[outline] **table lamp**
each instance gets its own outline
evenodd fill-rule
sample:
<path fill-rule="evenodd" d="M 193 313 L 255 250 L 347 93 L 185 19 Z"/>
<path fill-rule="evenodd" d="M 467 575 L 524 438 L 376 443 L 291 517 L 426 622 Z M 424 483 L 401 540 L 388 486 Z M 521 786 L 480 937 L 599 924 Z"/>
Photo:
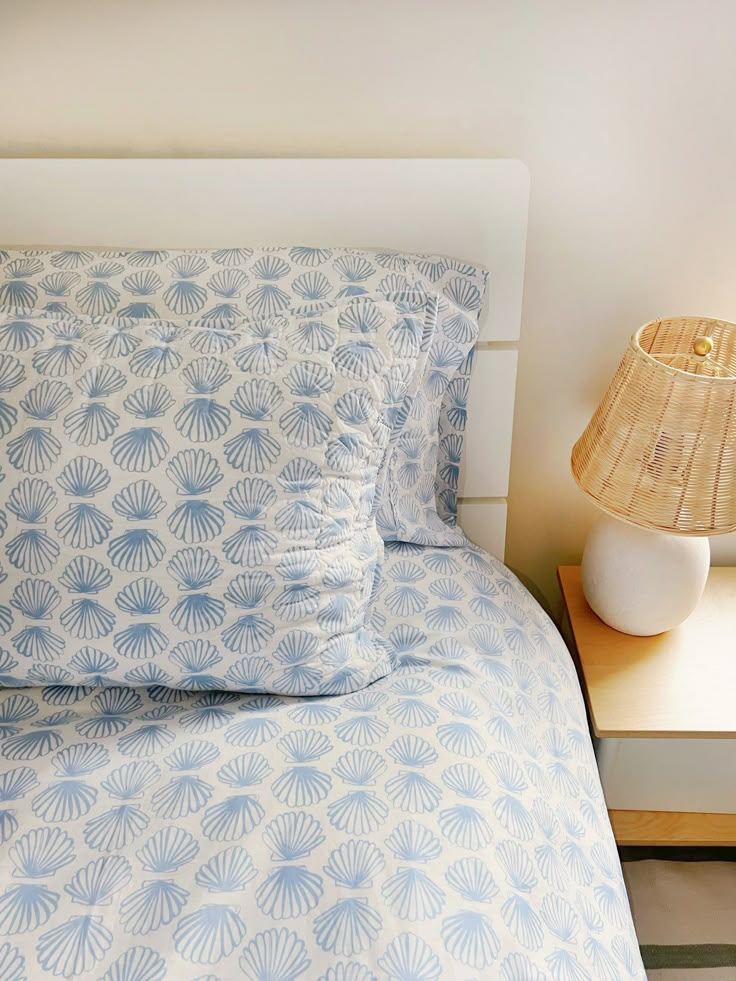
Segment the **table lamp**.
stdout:
<path fill-rule="evenodd" d="M 572 452 L 572 472 L 579 486 L 604 513 L 587 538 L 582 563 L 582 583 L 587 602 L 605 623 L 624 633 L 646 636 L 672 629 L 689 616 L 702 595 L 711 562 L 708 536 L 736 531 L 736 324 L 689 316 L 648 322 L 635 333 L 604 397 Z"/>

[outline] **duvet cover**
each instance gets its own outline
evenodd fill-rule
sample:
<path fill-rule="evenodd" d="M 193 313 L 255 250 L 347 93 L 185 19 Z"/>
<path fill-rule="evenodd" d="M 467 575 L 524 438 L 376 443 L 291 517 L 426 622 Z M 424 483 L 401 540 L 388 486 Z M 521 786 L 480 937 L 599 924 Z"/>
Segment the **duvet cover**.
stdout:
<path fill-rule="evenodd" d="M 105 653 L 87 648 L 88 686 L 0 689 L 0 979 L 87 978 L 108 981 L 227 981 L 424 981 L 498 978 L 504 981 L 603 981 L 644 977 L 618 859 L 596 770 L 581 695 L 569 654 L 551 622 L 509 570 L 474 546 L 439 548 L 389 544 L 375 618 L 399 660 L 395 672 L 357 693 L 311 698 L 217 692 L 203 664 L 191 679 L 198 691 L 107 687 Z M 11 654 L 1 651 L 0 676 L 12 674 Z"/>

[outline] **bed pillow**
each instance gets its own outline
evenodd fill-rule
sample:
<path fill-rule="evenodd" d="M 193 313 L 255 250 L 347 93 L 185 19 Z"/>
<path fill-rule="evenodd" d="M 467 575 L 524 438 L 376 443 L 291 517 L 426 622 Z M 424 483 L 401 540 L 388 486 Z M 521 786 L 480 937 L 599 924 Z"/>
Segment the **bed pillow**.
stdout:
<path fill-rule="evenodd" d="M 457 483 L 463 449 L 464 406 L 470 375 L 470 353 L 475 342 L 489 274 L 474 264 L 437 255 L 405 253 L 393 251 L 288 246 L 275 248 L 234 247 L 209 250 L 120 250 L 66 249 L 0 250 L 0 303 L 92 316 L 159 317 L 199 317 L 205 324 L 232 324 L 243 317 L 270 315 L 289 309 L 315 313 L 339 299 L 378 294 L 389 296 L 406 289 L 436 292 L 441 298 L 441 315 L 421 392 L 406 434 L 389 461 L 383 502 L 378 517 L 379 528 L 385 539 L 441 545 L 461 544 L 465 537 L 456 529 Z"/>
<path fill-rule="evenodd" d="M 3 580 L 0 584 L 0 632 L 6 636 L 2 676 L 20 684 L 81 684 L 98 675 L 107 684 L 150 684 L 193 689 L 217 688 L 299 695 L 352 691 L 389 672 L 393 655 L 370 627 L 371 603 L 384 549 L 375 525 L 377 498 L 391 445 L 420 382 L 436 322 L 438 298 L 432 294 L 403 293 L 394 297 L 346 296 L 316 314 L 288 313 L 226 325 L 80 316 L 57 312 L 0 314 L 0 486 Z"/>
<path fill-rule="evenodd" d="M 384 540 L 439 546 L 464 545 L 468 540 L 456 525 L 457 495 L 473 348 L 477 339 L 485 279 L 476 268 L 455 263 L 450 275 L 446 271 L 440 284 L 442 291 L 438 321 L 421 384 L 393 451 L 377 521 Z"/>
<path fill-rule="evenodd" d="M 461 366 L 448 383 L 441 409 L 438 425 L 438 456 L 434 482 L 436 511 L 445 526 L 451 528 L 457 528 L 458 512 L 458 489 L 460 472 L 465 446 L 465 433 L 467 422 L 467 410 L 475 348 L 473 346 L 468 352 Z"/>

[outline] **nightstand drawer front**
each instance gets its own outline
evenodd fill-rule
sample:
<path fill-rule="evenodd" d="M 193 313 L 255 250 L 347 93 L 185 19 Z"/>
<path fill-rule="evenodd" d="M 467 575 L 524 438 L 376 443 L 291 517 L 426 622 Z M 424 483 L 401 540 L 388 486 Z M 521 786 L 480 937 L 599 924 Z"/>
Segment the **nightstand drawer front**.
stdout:
<path fill-rule="evenodd" d="M 598 741 L 596 755 L 608 809 L 723 813 L 736 815 L 736 739 L 666 739 L 609 738 Z"/>

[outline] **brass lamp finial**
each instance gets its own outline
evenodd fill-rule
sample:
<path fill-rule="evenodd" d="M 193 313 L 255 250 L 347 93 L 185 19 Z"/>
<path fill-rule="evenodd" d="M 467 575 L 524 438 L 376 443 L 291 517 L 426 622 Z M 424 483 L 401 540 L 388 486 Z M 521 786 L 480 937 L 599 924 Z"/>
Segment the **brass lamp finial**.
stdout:
<path fill-rule="evenodd" d="M 713 341 L 711 337 L 707 335 L 698 335 L 693 342 L 693 351 L 696 356 L 705 357 L 711 353 L 713 349 Z"/>

